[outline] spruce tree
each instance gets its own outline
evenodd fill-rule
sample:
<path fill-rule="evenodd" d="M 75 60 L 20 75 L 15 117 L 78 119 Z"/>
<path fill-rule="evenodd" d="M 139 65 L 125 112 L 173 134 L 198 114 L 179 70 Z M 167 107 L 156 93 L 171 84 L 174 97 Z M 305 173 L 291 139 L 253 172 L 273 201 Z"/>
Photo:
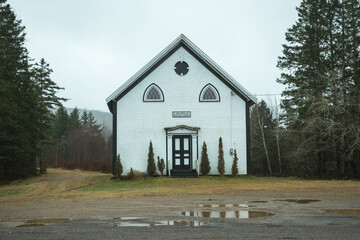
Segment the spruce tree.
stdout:
<path fill-rule="evenodd" d="M 85 110 L 82 115 L 81 118 L 81 124 L 82 128 L 86 130 L 86 132 L 89 128 L 89 118 L 87 113 L 86 110 Z"/>
<path fill-rule="evenodd" d="M 21 21 L 17 19 L 10 6 L 5 0 L 0 0 L 0 114 L 0 178 L 14 178 L 25 177 L 31 174 L 35 174 L 35 165 L 32 160 L 35 153 L 33 148 L 31 132 L 33 128 L 32 126 L 28 129 L 33 113 L 29 105 L 35 105 L 36 99 L 34 91 L 34 85 L 30 80 L 28 52 L 25 47 L 25 27 L 21 26 Z"/>
<path fill-rule="evenodd" d="M 154 157 L 154 155 L 152 143 L 150 140 L 149 148 L 147 164 L 147 172 L 148 176 L 154 176 L 156 173 L 156 167 Z"/>
<path fill-rule="evenodd" d="M 207 151 L 207 147 L 205 141 L 203 143 L 201 157 L 200 170 L 203 175 L 208 175 L 211 169 L 208 157 Z"/>
<path fill-rule="evenodd" d="M 232 176 L 235 177 L 238 173 L 238 159 L 236 151 L 236 148 L 234 151 L 234 155 L 232 167 Z"/>
<path fill-rule="evenodd" d="M 118 154 L 116 158 L 116 160 L 114 168 L 114 176 L 120 179 L 121 176 L 123 171 L 123 168 L 121 163 L 120 154 Z"/>
<path fill-rule="evenodd" d="M 218 164 L 217 168 L 220 176 L 223 176 L 225 171 L 224 155 L 223 150 L 222 138 L 220 136 L 219 140 L 218 153 Z"/>
<path fill-rule="evenodd" d="M 92 134 L 97 135 L 101 134 L 101 133 L 103 129 L 104 128 L 100 125 L 102 124 L 97 124 L 97 123 L 94 116 L 92 112 L 90 111 L 88 115 L 88 123 L 89 129 L 90 129 Z"/>
<path fill-rule="evenodd" d="M 58 108 L 58 109 L 56 112 L 53 127 L 54 127 L 53 131 L 54 137 L 60 141 L 62 139 L 66 137 L 69 131 L 70 124 L 69 119 L 66 109 L 62 106 Z"/>
<path fill-rule="evenodd" d="M 79 129 L 80 129 L 81 124 L 80 119 L 79 111 L 76 106 L 71 113 L 69 117 L 70 123 L 69 122 L 70 128 L 69 126 L 70 130 Z"/>

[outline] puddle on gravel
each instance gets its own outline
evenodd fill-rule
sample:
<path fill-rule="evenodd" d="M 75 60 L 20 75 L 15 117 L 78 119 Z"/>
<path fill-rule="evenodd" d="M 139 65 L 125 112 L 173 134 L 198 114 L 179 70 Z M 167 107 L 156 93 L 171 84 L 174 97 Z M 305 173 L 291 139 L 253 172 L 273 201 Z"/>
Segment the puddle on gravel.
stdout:
<path fill-rule="evenodd" d="M 213 218 L 234 219 L 243 219 L 254 218 L 267 217 L 275 215 L 275 214 L 268 212 L 256 211 L 252 211 L 240 210 L 238 211 L 183 211 L 182 210 L 181 215 L 185 216 L 194 217 Z"/>
<path fill-rule="evenodd" d="M 193 227 L 200 226 L 207 224 L 208 223 L 197 221 L 165 221 L 145 222 L 137 222 L 125 221 L 123 222 L 114 222 L 114 226 L 119 227 L 146 227 L 165 226 L 189 226 Z"/>
<path fill-rule="evenodd" d="M 314 202 L 317 202 L 321 200 L 313 199 L 285 199 L 283 200 L 275 200 L 278 201 L 282 201 L 301 204 L 306 204 Z"/>
<path fill-rule="evenodd" d="M 61 222 L 68 221 L 71 219 L 67 218 L 44 218 L 40 219 L 34 219 L 26 220 L 25 223 L 34 224 L 46 224 Z"/>
<path fill-rule="evenodd" d="M 266 203 L 269 201 L 258 200 L 256 201 L 249 201 L 252 203 Z"/>
<path fill-rule="evenodd" d="M 16 226 L 17 227 L 33 227 L 44 226 L 45 224 L 49 224 L 54 223 L 67 221 L 71 220 L 68 218 L 44 218 L 40 219 L 34 219 L 26 220 L 24 224 Z"/>
<path fill-rule="evenodd" d="M 349 215 L 360 216 L 360 209 L 326 209 L 325 212 L 328 213 L 333 213 L 343 215 Z"/>
<path fill-rule="evenodd" d="M 16 228 L 25 227 L 34 227 L 43 226 L 46 224 L 39 224 L 35 223 L 33 224 L 24 224 L 16 226 Z"/>
<path fill-rule="evenodd" d="M 114 217 L 113 220 L 134 220 L 143 219 L 141 217 Z"/>
<path fill-rule="evenodd" d="M 239 207 L 246 208 L 250 207 L 246 204 L 204 204 L 199 206 L 202 207 L 213 208 L 230 207 Z"/>

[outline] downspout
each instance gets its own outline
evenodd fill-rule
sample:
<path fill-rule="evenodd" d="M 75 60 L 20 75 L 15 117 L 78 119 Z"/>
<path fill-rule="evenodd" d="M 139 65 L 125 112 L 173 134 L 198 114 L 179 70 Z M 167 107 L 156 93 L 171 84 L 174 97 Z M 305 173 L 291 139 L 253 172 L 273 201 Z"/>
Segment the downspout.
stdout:
<path fill-rule="evenodd" d="M 112 100 L 111 108 L 113 116 L 113 150 L 112 167 L 112 172 L 114 176 L 114 170 L 117 154 L 117 102 L 113 101 Z"/>

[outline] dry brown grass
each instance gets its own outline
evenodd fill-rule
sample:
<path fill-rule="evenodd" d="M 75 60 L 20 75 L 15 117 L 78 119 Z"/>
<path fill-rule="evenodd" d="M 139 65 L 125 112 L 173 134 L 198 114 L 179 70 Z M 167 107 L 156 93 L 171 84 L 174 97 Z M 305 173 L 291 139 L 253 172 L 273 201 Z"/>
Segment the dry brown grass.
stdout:
<path fill-rule="evenodd" d="M 94 172 L 75 170 L 49 169 L 48 174 L 22 181 L 17 181 L 10 184 L 0 186 L 0 205 L 15 204 L 24 204 L 36 201 L 57 200 L 62 200 L 67 199 L 78 200 L 90 198 L 127 198 L 157 196 L 177 196 L 206 194 L 211 195 L 233 195 L 242 194 L 247 191 L 273 191 L 300 192 L 332 194 L 342 196 L 352 195 L 356 196 L 360 196 L 360 181 L 347 181 L 305 180 L 293 178 L 282 178 L 266 177 L 256 178 L 249 176 L 235 178 L 227 177 L 222 178 L 210 176 L 193 179 L 184 179 L 163 177 L 147 178 L 134 181 L 127 181 L 114 179 L 110 180 L 111 175 Z"/>

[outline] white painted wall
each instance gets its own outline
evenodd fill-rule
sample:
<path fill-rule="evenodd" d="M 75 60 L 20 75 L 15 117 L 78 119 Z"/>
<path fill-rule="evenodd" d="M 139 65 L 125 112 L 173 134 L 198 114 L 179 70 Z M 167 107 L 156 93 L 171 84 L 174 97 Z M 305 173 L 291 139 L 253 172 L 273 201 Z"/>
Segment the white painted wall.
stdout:
<path fill-rule="evenodd" d="M 121 157 L 125 175 L 129 172 L 131 167 L 135 170 L 146 172 L 148 148 L 150 140 L 153 144 L 155 159 L 158 155 L 166 160 L 166 133 L 163 127 L 171 127 L 179 125 L 186 125 L 194 127 L 201 127 L 198 133 L 199 145 L 199 160 L 201 157 L 201 150 L 203 141 L 207 143 L 208 154 L 211 165 L 210 174 L 217 174 L 218 142 L 219 136 L 223 139 L 225 165 L 225 174 L 231 174 L 231 169 L 233 158 L 228 152 L 231 147 L 237 149 L 239 174 L 246 174 L 246 103 L 236 95 L 232 95 L 230 89 L 184 49 L 180 48 L 142 81 L 117 102 L 117 150 Z M 143 102 L 143 94 L 146 88 L 153 83 L 157 84 L 163 90 L 165 102 Z M 216 87 L 220 95 L 221 102 L 199 102 L 199 95 L 202 88 L 209 83 Z M 184 76 L 177 75 L 174 70 L 175 63 L 182 60 L 189 64 L 189 72 Z M 172 111 L 191 111 L 191 118 L 172 118 Z"/>

